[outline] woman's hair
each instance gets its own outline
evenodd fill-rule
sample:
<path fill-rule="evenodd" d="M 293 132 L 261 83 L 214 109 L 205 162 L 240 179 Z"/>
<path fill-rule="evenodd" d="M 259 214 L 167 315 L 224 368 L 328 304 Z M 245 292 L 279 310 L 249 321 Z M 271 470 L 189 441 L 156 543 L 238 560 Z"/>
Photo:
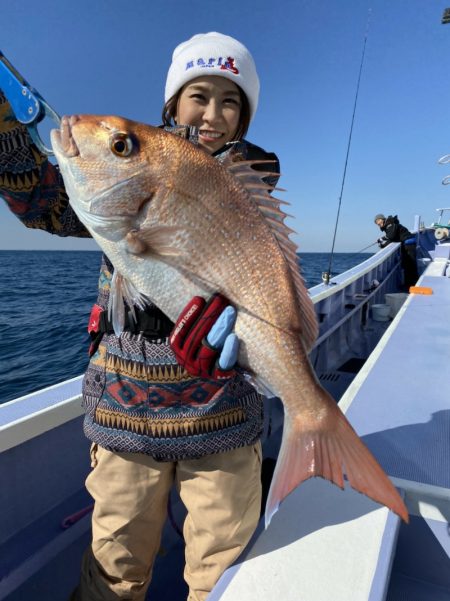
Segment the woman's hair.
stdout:
<path fill-rule="evenodd" d="M 239 124 L 234 137 L 237 141 L 243 139 L 247 132 L 250 124 L 250 106 L 247 97 L 240 87 L 237 86 L 239 90 L 241 106 L 240 111 Z M 178 101 L 183 89 L 182 87 L 180 90 L 165 103 L 162 113 L 162 121 L 164 126 L 172 127 L 175 124 L 174 119 L 177 109 Z"/>

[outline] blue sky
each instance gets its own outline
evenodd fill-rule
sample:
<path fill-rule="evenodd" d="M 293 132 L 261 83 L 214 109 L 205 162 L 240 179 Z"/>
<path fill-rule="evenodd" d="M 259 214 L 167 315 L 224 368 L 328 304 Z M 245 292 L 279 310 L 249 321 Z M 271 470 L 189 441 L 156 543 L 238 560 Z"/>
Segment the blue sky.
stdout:
<path fill-rule="evenodd" d="M 288 225 L 297 231 L 293 238 L 301 251 L 330 251 L 337 211 L 360 62 L 369 9 L 371 17 L 336 244 L 337 251 L 356 252 L 374 242 L 380 233 L 373 223 L 375 213 L 397 214 L 404 225 L 412 227 L 415 213 L 427 224 L 435 220 L 436 208 L 450 206 L 450 190 L 440 182 L 450 171 L 436 161 L 450 152 L 449 119 L 450 83 L 448 68 L 450 25 L 441 25 L 441 17 L 450 0 L 247 0 L 219 2 L 214 0 L 59 0 L 8 2 L 0 2 L 2 25 L 0 49 L 60 114 L 82 113 L 115 114 L 156 125 L 160 123 L 165 78 L 174 46 L 199 32 L 218 31 L 237 37 L 252 51 L 262 84 L 259 107 L 247 138 L 280 156 L 282 176 L 279 185 L 288 190 L 281 196 L 290 202 Z M 96 249 L 92 241 L 59 238 L 24 228 L 0 202 L 0 249 Z"/>

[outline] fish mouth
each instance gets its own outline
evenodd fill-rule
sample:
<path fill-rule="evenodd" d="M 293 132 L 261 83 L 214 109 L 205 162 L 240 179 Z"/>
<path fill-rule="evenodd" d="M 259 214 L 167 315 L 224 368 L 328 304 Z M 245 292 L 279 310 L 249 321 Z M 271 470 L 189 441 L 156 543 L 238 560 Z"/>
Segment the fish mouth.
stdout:
<path fill-rule="evenodd" d="M 71 158 L 79 155 L 80 153 L 72 133 L 72 128 L 79 119 L 78 115 L 74 115 L 70 116 L 63 116 L 61 120 L 60 130 L 52 130 L 51 137 L 53 145 L 56 145 L 60 153 L 67 158 Z"/>

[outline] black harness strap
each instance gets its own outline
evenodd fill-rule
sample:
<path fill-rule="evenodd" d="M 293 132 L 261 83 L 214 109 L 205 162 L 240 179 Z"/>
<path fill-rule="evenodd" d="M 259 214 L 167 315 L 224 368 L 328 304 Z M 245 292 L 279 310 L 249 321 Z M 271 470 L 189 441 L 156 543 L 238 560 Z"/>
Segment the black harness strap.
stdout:
<path fill-rule="evenodd" d="M 145 310 L 135 308 L 135 320 L 130 310 L 126 313 L 125 320 L 124 331 L 128 331 L 136 335 L 140 334 L 148 338 L 163 338 L 168 336 L 174 327 L 174 323 L 157 307 L 152 307 Z M 110 334 L 114 333 L 112 322 L 109 320 L 107 311 L 103 311 L 100 316 L 99 328 L 99 332 Z"/>
<path fill-rule="evenodd" d="M 153 306 L 144 310 L 135 308 L 135 319 L 130 310 L 126 313 L 125 317 L 124 332 L 130 332 L 135 335 L 140 335 L 151 341 L 168 337 L 174 327 L 174 323 L 157 307 Z M 96 352 L 104 334 L 114 334 L 113 323 L 109 320 L 107 310 L 102 310 L 99 316 L 98 325 L 95 329 L 90 331 L 91 343 L 89 350 L 89 356 Z"/>

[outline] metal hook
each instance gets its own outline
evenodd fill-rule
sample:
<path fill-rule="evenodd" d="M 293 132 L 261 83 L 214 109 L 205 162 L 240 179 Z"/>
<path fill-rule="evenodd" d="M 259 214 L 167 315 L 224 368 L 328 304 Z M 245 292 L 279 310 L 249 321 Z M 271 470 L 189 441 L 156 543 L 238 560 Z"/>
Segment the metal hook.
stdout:
<path fill-rule="evenodd" d="M 41 110 L 40 114 L 40 118 L 27 126 L 30 136 L 35 144 L 41 152 L 45 153 L 46 155 L 51 156 L 54 154 L 52 150 L 45 145 L 41 138 L 37 128 L 37 124 L 42 121 L 46 117 L 48 117 L 54 121 L 58 127 L 60 127 L 61 119 L 60 117 L 54 110 L 42 97 L 38 96 L 38 100 L 40 105 Z"/>

